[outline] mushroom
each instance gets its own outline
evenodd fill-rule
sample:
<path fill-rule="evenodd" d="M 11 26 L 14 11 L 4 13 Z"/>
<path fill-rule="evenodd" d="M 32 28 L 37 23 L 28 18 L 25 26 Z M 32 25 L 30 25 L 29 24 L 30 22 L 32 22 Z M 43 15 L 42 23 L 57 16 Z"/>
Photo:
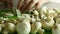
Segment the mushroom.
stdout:
<path fill-rule="evenodd" d="M 6 30 L 3 30 L 2 33 L 3 34 L 7 34 L 10 33 Z"/>
<path fill-rule="evenodd" d="M 52 16 L 48 16 L 46 19 L 42 19 L 41 21 L 42 23 L 42 27 L 47 30 L 51 30 L 55 23 Z"/>
<path fill-rule="evenodd" d="M 36 34 L 38 30 L 42 27 L 42 24 L 40 22 L 36 22 L 32 24 L 31 27 L 31 34 Z"/>
<path fill-rule="evenodd" d="M 48 13 L 54 17 L 56 17 L 58 14 L 58 12 L 51 8 L 48 10 Z"/>
<path fill-rule="evenodd" d="M 56 24 L 60 24 L 60 15 L 59 15 L 54 19 L 56 20 Z"/>
<path fill-rule="evenodd" d="M 52 30 L 52 34 L 60 34 L 60 24 L 58 24 L 54 26 Z"/>
<path fill-rule="evenodd" d="M 44 34 L 45 30 L 41 28 L 41 29 L 38 30 L 38 33 L 40 34 Z"/>
<path fill-rule="evenodd" d="M 26 19 L 25 18 L 22 22 L 17 24 L 16 26 L 16 30 L 18 34 L 29 34 L 31 29 L 30 20 Z"/>
<path fill-rule="evenodd" d="M 0 32 L 2 32 L 2 31 L 3 27 L 2 29 L 3 25 L 4 24 L 0 24 Z"/>
<path fill-rule="evenodd" d="M 35 15 L 39 15 L 38 11 L 36 10 L 34 10 L 33 13 Z"/>
<path fill-rule="evenodd" d="M 36 20 L 34 17 L 34 15 L 32 15 L 31 21 L 33 24 Z"/>
<path fill-rule="evenodd" d="M 15 25 L 12 23 L 6 23 L 5 28 L 6 30 L 10 32 L 14 32 L 15 30 Z"/>

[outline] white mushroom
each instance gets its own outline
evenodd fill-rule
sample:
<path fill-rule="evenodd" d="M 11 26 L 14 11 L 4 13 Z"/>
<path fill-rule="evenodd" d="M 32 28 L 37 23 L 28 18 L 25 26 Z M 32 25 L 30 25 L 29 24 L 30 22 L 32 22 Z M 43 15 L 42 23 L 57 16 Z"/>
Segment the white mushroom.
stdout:
<path fill-rule="evenodd" d="M 17 19 L 21 21 L 26 18 L 23 16 L 19 16 Z"/>
<path fill-rule="evenodd" d="M 31 22 L 32 21 L 33 24 L 36 20 L 32 14 Z"/>
<path fill-rule="evenodd" d="M 32 15 L 28 14 L 22 14 L 22 17 L 23 15 L 26 19 L 30 19 L 31 21 L 31 17 L 30 16 Z"/>
<path fill-rule="evenodd" d="M 56 24 L 60 24 L 60 18 L 57 18 L 56 20 Z"/>
<path fill-rule="evenodd" d="M 43 29 L 39 29 L 38 32 L 40 34 L 44 34 L 45 30 Z"/>
<path fill-rule="evenodd" d="M 55 25 L 55 26 L 52 30 L 52 34 L 60 34 L 60 24 L 59 24 Z"/>
<path fill-rule="evenodd" d="M 43 11 L 47 10 L 47 8 L 48 7 L 44 6 L 41 8 Z"/>
<path fill-rule="evenodd" d="M 4 25 L 0 24 L 0 33 L 2 30 L 2 26 Z"/>
<path fill-rule="evenodd" d="M 36 11 L 33 11 L 34 16 L 35 15 L 39 15 L 38 11 L 34 10 Z"/>
<path fill-rule="evenodd" d="M 60 15 L 58 15 L 55 20 L 56 20 L 56 24 L 60 24 Z"/>
<path fill-rule="evenodd" d="M 21 15 L 29 18 L 30 18 L 30 14 L 23 14 Z"/>
<path fill-rule="evenodd" d="M 45 12 L 46 13 L 48 12 L 46 11 L 47 12 L 41 11 L 39 11 L 39 13 L 42 19 L 46 18 Z M 47 13 L 47 15 L 48 15 L 48 14 Z"/>
<path fill-rule="evenodd" d="M 54 18 L 50 16 L 48 17 L 45 19 L 44 19 L 41 21 L 44 29 L 49 30 L 51 30 L 55 23 L 53 19 Z"/>
<path fill-rule="evenodd" d="M 40 11 L 42 17 L 42 14 L 44 16 L 46 14 L 49 15 L 53 15 L 51 16 L 56 17 L 58 15 L 58 11 L 56 11 L 52 8 L 47 8 L 45 5 L 42 9 L 42 11 Z M 45 14 L 44 14 L 44 13 L 45 13 Z"/>
<path fill-rule="evenodd" d="M 54 17 L 56 17 L 58 15 L 56 10 L 55 12 L 53 9 L 49 9 L 48 12 L 48 13 Z"/>
<path fill-rule="evenodd" d="M 5 28 L 6 30 L 10 32 L 14 32 L 15 30 L 15 25 L 12 23 L 6 23 Z"/>
<path fill-rule="evenodd" d="M 32 30 L 31 28 L 31 34 L 36 34 L 38 30 L 42 27 L 42 24 L 40 22 L 36 22 L 31 25 Z"/>
<path fill-rule="evenodd" d="M 30 21 L 28 19 L 24 19 L 22 22 L 17 24 L 16 26 L 16 30 L 18 33 L 19 34 L 29 34 L 31 29 Z"/>
<path fill-rule="evenodd" d="M 60 13 L 60 10 L 56 8 L 54 8 L 54 12 L 55 11 L 58 13 Z"/>
<path fill-rule="evenodd" d="M 39 16 L 35 16 L 36 21 L 40 21 L 41 19 L 40 20 Z"/>
<path fill-rule="evenodd" d="M 7 30 L 3 30 L 2 34 L 8 34 L 9 32 Z"/>
<path fill-rule="evenodd" d="M 43 7 L 42 7 L 40 12 L 41 18 L 46 18 L 46 17 L 45 13 L 49 13 L 48 12 L 47 10 L 49 9 L 45 6 Z"/>

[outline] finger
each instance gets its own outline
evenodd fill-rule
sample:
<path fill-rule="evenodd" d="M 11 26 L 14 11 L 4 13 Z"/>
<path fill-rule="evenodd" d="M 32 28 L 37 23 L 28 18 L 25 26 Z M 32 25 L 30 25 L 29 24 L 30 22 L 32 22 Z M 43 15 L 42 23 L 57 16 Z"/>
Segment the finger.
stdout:
<path fill-rule="evenodd" d="M 7 7 L 12 9 L 13 5 L 13 0 L 7 0 Z"/>
<path fill-rule="evenodd" d="M 25 8 L 25 10 L 28 10 L 32 8 L 39 0 L 34 0 L 30 1 L 30 2 Z"/>
<path fill-rule="evenodd" d="M 41 5 L 41 2 L 39 2 L 35 4 L 35 9 L 39 9 Z"/>
<path fill-rule="evenodd" d="M 23 5 L 24 1 L 25 0 L 19 0 L 17 7 L 19 10 L 22 5 Z"/>
<path fill-rule="evenodd" d="M 41 6 L 47 2 L 48 2 L 48 0 L 44 0 L 46 1 L 42 0 L 40 1 L 35 5 L 35 9 L 39 9 Z"/>
<path fill-rule="evenodd" d="M 5 7 L 7 7 L 7 3 L 6 5 L 7 1 L 8 0 L 0 0 L 0 2 L 2 2 L 3 3 Z"/>
<path fill-rule="evenodd" d="M 24 10 L 27 5 L 28 5 L 31 0 L 24 0 L 24 5 L 19 9 Z"/>

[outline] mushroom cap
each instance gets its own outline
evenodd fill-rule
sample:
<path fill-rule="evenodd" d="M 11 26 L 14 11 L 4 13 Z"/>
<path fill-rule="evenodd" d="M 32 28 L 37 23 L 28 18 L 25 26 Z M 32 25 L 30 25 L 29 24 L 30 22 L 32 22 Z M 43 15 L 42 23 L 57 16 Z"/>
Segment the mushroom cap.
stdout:
<path fill-rule="evenodd" d="M 18 33 L 19 34 L 29 34 L 31 29 L 30 23 L 28 23 L 28 22 L 23 20 L 22 22 L 17 24 L 16 26 L 16 30 Z"/>

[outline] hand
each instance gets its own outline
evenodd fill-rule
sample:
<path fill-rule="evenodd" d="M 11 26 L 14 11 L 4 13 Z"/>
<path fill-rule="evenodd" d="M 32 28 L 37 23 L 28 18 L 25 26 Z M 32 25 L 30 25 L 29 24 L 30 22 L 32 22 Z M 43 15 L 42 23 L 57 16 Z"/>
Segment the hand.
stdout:
<path fill-rule="evenodd" d="M 12 9 L 13 5 L 13 0 L 0 0 L 0 6 L 1 4 L 0 8 L 8 8 Z"/>
<path fill-rule="evenodd" d="M 41 6 L 45 3 L 49 1 L 47 0 L 19 0 L 17 7 L 18 9 L 23 10 L 29 10 L 33 7 L 36 9 L 40 8 L 40 6 Z"/>
<path fill-rule="evenodd" d="M 6 8 L 6 4 L 7 0 L 0 0 L 0 9 Z"/>
<path fill-rule="evenodd" d="M 12 9 L 13 5 L 13 0 L 7 0 L 7 8 L 8 8 Z"/>

